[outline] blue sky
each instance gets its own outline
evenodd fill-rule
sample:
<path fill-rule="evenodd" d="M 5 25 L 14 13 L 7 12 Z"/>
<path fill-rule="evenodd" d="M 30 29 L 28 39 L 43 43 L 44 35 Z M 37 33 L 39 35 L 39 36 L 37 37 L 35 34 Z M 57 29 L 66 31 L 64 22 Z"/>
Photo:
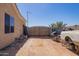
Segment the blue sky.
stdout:
<path fill-rule="evenodd" d="M 21 13 L 24 17 L 26 20 L 27 18 L 27 11 L 29 11 L 29 15 L 28 24 L 30 26 L 47 26 L 51 24 L 52 23 L 59 21 L 63 21 L 65 24 L 72 25 L 78 24 L 79 26 L 79 4 L 75 4 L 69 3 L 71 4 L 65 3 L 61 4 L 63 3 L 20 3 L 18 4 L 17 5 Z"/>

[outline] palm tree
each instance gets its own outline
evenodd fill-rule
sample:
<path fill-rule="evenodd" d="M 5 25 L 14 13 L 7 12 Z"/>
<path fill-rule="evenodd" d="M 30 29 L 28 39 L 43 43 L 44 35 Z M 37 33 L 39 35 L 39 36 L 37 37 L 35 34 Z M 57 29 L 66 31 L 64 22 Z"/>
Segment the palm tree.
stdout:
<path fill-rule="evenodd" d="M 63 27 L 64 29 L 67 24 L 64 24 L 64 23 L 60 21 L 61 22 L 57 22 L 50 25 L 51 29 L 58 30 L 63 30 Z"/>

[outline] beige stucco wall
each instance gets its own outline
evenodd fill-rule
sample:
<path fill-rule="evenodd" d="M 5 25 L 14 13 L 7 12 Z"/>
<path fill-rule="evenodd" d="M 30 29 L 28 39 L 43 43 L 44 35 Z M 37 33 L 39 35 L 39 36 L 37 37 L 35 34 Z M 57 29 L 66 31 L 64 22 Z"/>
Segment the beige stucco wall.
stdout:
<path fill-rule="evenodd" d="M 18 14 L 13 6 L 13 4 L 0 4 L 0 49 L 8 45 L 14 41 L 14 38 L 19 37 L 22 33 L 23 29 L 23 25 L 25 25 L 25 23 L 24 19 L 23 19 L 18 16 L 20 14 Z M 5 29 L 4 24 L 5 26 L 4 22 L 5 18 L 4 20 L 5 16 L 5 13 L 10 14 L 8 15 L 14 16 L 14 33 L 9 33 L 5 34 L 4 29 Z M 15 4 L 14 3 L 14 5 L 15 5 Z"/>
<path fill-rule="evenodd" d="M 29 30 L 29 34 L 30 36 L 34 35 L 32 36 L 37 35 L 41 35 L 42 37 L 42 35 L 46 36 L 50 34 L 50 30 L 49 27 L 40 26 L 36 27 L 38 26 L 34 27 L 30 27 Z"/>

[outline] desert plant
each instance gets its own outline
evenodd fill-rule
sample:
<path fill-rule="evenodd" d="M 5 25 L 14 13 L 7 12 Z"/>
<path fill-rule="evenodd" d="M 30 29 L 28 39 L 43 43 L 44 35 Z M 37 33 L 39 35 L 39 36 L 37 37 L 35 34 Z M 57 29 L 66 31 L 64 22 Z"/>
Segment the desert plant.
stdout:
<path fill-rule="evenodd" d="M 67 24 L 62 23 L 64 22 L 58 21 L 60 22 L 52 23 L 50 26 L 52 30 L 63 30 L 63 27 L 64 29 Z"/>

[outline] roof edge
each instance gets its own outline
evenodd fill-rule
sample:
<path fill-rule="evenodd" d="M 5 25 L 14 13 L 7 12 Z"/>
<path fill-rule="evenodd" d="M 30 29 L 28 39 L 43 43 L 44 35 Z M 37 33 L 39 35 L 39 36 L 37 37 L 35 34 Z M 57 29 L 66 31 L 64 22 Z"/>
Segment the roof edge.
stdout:
<path fill-rule="evenodd" d="M 23 22 L 26 22 L 25 18 L 22 16 L 16 4 L 17 3 L 14 3 L 12 4 L 16 11 L 18 15 L 21 19 Z M 22 19 L 23 19 L 24 20 L 22 20 Z"/>

